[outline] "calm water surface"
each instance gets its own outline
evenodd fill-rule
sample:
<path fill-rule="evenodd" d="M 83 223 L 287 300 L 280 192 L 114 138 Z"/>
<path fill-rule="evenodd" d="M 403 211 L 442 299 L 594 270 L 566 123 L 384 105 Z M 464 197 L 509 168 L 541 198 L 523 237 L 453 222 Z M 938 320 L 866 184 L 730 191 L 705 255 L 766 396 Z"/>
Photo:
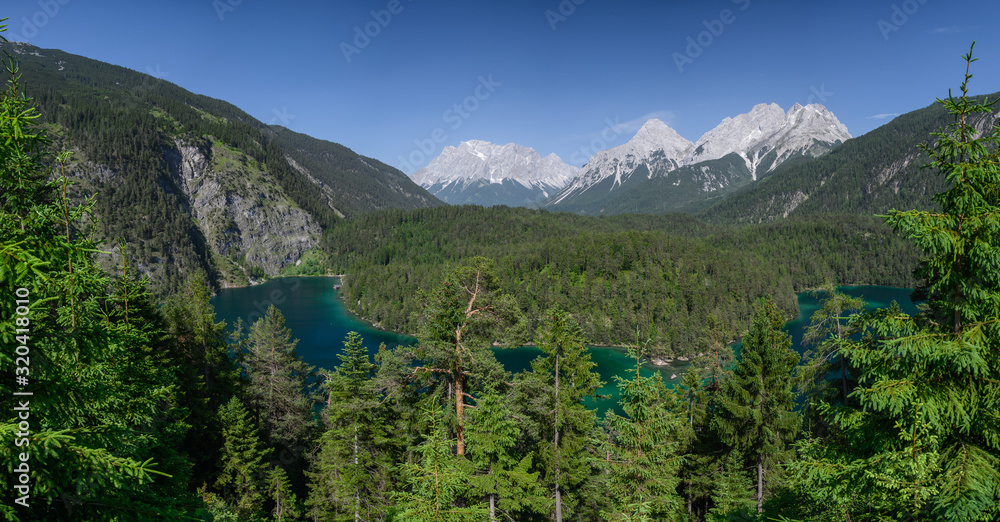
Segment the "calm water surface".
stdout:
<path fill-rule="evenodd" d="M 280 309 L 294 338 L 298 338 L 297 352 L 310 364 L 330 370 L 339 364 L 338 356 L 348 331 L 358 331 L 372 355 L 383 342 L 389 347 L 416 343 L 414 338 L 377 329 L 348 312 L 333 286 L 340 282 L 332 277 L 275 278 L 264 284 L 252 287 L 223 289 L 212 300 L 218 320 L 224 320 L 231 328 L 238 318 L 248 325 L 260 318 L 272 303 Z M 635 370 L 635 361 L 627 356 L 625 350 L 605 347 L 591 347 L 589 351 L 605 384 L 597 393 L 609 397 L 587 402 L 602 412 L 610 408 L 617 410 L 617 394 L 615 376 L 630 378 Z M 896 300 L 907 313 L 915 313 L 916 309 L 909 299 L 910 289 L 870 286 L 840 287 L 848 295 L 865 297 L 871 307 L 883 307 Z M 785 324 L 785 329 L 792 335 L 794 348 L 801 353 L 800 341 L 810 316 L 818 307 L 818 300 L 809 293 L 800 293 L 799 298 L 800 317 Z M 543 353 L 537 347 L 495 350 L 498 360 L 511 372 L 519 372 L 530 368 L 530 362 Z M 687 367 L 687 363 L 675 362 L 675 366 L 659 369 L 645 366 L 639 371 L 644 377 L 660 371 L 668 385 L 676 384 Z"/>

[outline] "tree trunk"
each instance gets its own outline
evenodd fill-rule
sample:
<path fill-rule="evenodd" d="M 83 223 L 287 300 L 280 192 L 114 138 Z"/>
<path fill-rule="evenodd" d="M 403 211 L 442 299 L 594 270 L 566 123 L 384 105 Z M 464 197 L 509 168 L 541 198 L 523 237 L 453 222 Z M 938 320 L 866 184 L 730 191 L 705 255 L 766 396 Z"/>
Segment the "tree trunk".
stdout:
<path fill-rule="evenodd" d="M 762 453 L 758 453 L 757 464 L 757 472 L 758 477 L 757 484 L 757 509 L 758 513 L 762 513 L 763 495 L 763 485 L 764 471 Z"/>
<path fill-rule="evenodd" d="M 846 407 L 848 399 L 848 389 L 847 376 L 846 361 L 842 353 L 840 362 L 842 375 L 842 383 L 843 403 Z"/>
<path fill-rule="evenodd" d="M 554 416 L 554 449 L 556 458 L 555 475 L 555 508 L 556 522 L 562 522 L 562 513 L 560 483 L 560 469 L 561 465 L 560 461 L 559 442 L 559 423 L 558 419 L 559 405 L 559 364 L 560 360 L 558 351 L 557 350 L 555 361 L 555 393 Z"/>
<path fill-rule="evenodd" d="M 353 463 L 355 467 L 355 472 L 357 472 L 359 447 L 358 440 L 358 428 L 356 423 L 354 429 L 353 452 Z M 356 487 L 355 497 L 354 516 L 355 522 L 361 522 L 360 513 L 360 491 Z"/>
<path fill-rule="evenodd" d="M 457 448 L 456 452 L 458 456 L 465 456 L 464 425 L 464 407 L 463 384 L 464 379 L 461 370 L 457 361 L 455 362 L 455 395 L 457 420 L 456 427 L 456 444 Z"/>
<path fill-rule="evenodd" d="M 489 498 L 490 520 L 496 520 L 495 507 L 496 495 L 490 493 Z"/>

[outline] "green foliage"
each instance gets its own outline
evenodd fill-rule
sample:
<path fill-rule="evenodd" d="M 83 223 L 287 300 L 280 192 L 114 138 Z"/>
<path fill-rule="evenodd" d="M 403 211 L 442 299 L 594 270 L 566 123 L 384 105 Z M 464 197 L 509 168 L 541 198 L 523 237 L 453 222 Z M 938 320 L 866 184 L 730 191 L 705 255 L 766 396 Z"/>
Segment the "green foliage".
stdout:
<path fill-rule="evenodd" d="M 273 503 L 274 507 L 271 513 L 274 521 L 279 522 L 297 520 L 301 515 L 301 508 L 295 494 L 293 493 L 291 485 L 285 472 L 281 467 L 273 467 L 267 477 L 267 493 Z"/>
<path fill-rule="evenodd" d="M 443 376 L 447 382 L 438 381 L 440 392 L 455 400 L 454 419 L 458 456 L 465 454 L 464 428 L 466 423 L 464 411 L 467 400 L 475 390 L 494 383 L 508 381 L 507 373 L 496 360 L 489 348 L 494 344 L 510 346 L 523 330 L 523 321 L 510 296 L 502 292 L 491 259 L 475 257 L 452 271 L 442 282 L 430 300 L 426 313 L 427 317 L 416 357 L 425 363 L 415 370 L 429 377 Z"/>
<path fill-rule="evenodd" d="M 164 348 L 163 327 L 142 281 L 134 279 L 126 264 L 122 279 L 113 282 L 94 262 L 95 245 L 80 228 L 82 218 L 88 215 L 90 205 L 77 206 L 67 201 L 64 174 L 48 182 L 49 141 L 39 127 L 35 101 L 24 95 L 18 61 L 5 53 L 3 63 L 7 83 L 0 97 L 0 292 L 6 297 L 0 304 L 0 340 L 6 346 L 21 348 L 2 351 L 0 362 L 21 378 L 0 383 L 0 391 L 9 398 L 16 392 L 31 393 L 14 398 L 17 408 L 0 421 L 0 432 L 8 443 L 0 451 L 0 463 L 15 483 L 20 483 L 14 469 L 22 465 L 29 468 L 30 494 L 23 496 L 26 505 L 7 503 L 0 513 L 9 520 L 142 520 L 179 519 L 193 506 L 194 498 L 185 488 L 188 477 L 185 458 L 175 447 L 188 430 L 187 412 L 177 404 L 176 362 Z M 55 162 L 61 165 L 70 160 L 64 153 Z"/>
<path fill-rule="evenodd" d="M 440 407 L 434 406 L 424 410 L 424 415 L 428 423 L 428 432 L 425 439 L 414 451 L 417 455 L 415 463 L 407 463 L 403 467 L 410 488 L 397 493 L 396 497 L 399 507 L 398 519 L 416 522 L 468 522 L 484 520 L 488 515 L 482 506 L 459 506 L 459 500 L 463 498 L 468 490 L 471 471 L 468 461 L 452 453 L 451 448 L 458 441 L 446 438 L 446 427 L 441 421 L 442 413 Z"/>
<path fill-rule="evenodd" d="M 642 377 L 639 373 L 640 364 L 637 356 L 635 379 L 618 379 L 618 387 L 623 398 L 619 401 L 627 417 L 609 413 L 603 422 L 613 435 L 606 460 L 609 491 L 615 502 L 614 510 L 604 514 L 608 520 L 634 521 L 681 520 L 681 499 L 677 496 L 678 472 L 682 458 L 677 454 L 685 427 L 685 417 L 670 411 L 670 397 L 658 372 L 651 377 Z"/>
<path fill-rule="evenodd" d="M 251 407 L 259 419 L 267 441 L 271 447 L 291 449 L 301 446 L 311 439 L 315 424 L 313 420 L 311 394 L 307 382 L 313 374 L 313 367 L 305 363 L 295 351 L 297 340 L 292 340 L 290 331 L 285 325 L 284 315 L 272 304 L 262 318 L 257 320 L 251 327 L 241 360 L 247 380 L 246 394 Z"/>
<path fill-rule="evenodd" d="M 589 438 L 597 423 L 596 414 L 582 403 L 585 398 L 593 396 L 602 384 L 586 349 L 586 340 L 578 323 L 567 313 L 555 307 L 547 313 L 545 321 L 539 330 L 537 344 L 544 354 L 531 363 L 531 372 L 523 376 L 520 386 L 533 396 L 528 411 L 538 426 L 540 463 L 543 486 L 553 491 L 556 520 L 561 520 L 564 512 L 571 515 L 582 500 L 578 495 L 591 477 L 592 467 L 586 455 Z"/>
<path fill-rule="evenodd" d="M 935 197 L 942 212 L 910 211 L 890 213 L 886 220 L 894 229 L 912 239 L 925 255 L 915 274 L 924 281 L 920 289 L 928 304 L 915 318 L 902 313 L 896 306 L 855 316 L 851 323 L 863 332 L 863 339 L 840 348 L 859 369 L 858 386 L 851 396 L 858 406 L 833 411 L 832 421 L 839 432 L 839 443 L 823 446 L 811 442 L 801 447 L 807 458 L 797 466 L 806 488 L 814 488 L 841 500 L 842 509 L 858 519 L 902 518 L 948 520 L 991 520 L 1000 515 L 1000 387 L 995 376 L 1000 375 L 1000 225 L 999 127 L 980 133 L 971 125 L 977 113 L 990 113 L 994 103 L 968 98 L 968 66 L 961 96 L 938 101 L 955 119 L 948 132 L 936 133 L 937 143 L 927 150 L 934 169 L 944 176 L 951 188 Z M 963 57 L 971 66 L 971 52 Z"/>
<path fill-rule="evenodd" d="M 516 446 L 522 430 L 512 410 L 509 398 L 493 389 L 488 389 L 482 393 L 470 415 L 468 438 L 471 449 L 471 461 L 476 473 L 470 478 L 471 494 L 486 498 L 490 508 L 490 520 L 501 519 L 521 520 L 525 518 L 522 512 L 543 513 L 547 503 L 544 498 L 544 493 L 538 482 L 538 472 L 531 472 L 532 455 L 519 455 Z"/>
<path fill-rule="evenodd" d="M 310 494 L 307 500 L 312 518 L 324 520 L 382 520 L 387 503 L 391 465 L 388 453 L 392 434 L 389 430 L 388 421 L 373 382 L 377 367 L 370 362 L 367 350 L 363 345 L 361 336 L 356 332 L 350 332 L 339 355 L 341 363 L 333 373 L 323 372 L 328 378 L 324 386 L 328 392 L 329 402 L 326 412 L 327 429 L 319 441 L 319 451 L 308 474 Z"/>
<path fill-rule="evenodd" d="M 806 403 L 805 416 L 811 425 L 814 434 L 825 430 L 815 408 L 821 402 L 832 404 L 847 404 L 849 393 L 854 381 L 850 372 L 850 364 L 839 348 L 850 341 L 850 336 L 858 332 L 847 324 L 847 313 L 865 310 L 864 299 L 851 297 L 837 291 L 833 282 L 827 282 L 813 294 L 826 296 L 821 302 L 820 308 L 815 311 L 803 337 L 803 343 L 811 344 L 815 348 L 803 355 L 803 364 L 796 368 L 795 381 Z M 837 379 L 830 379 L 831 374 L 838 375 Z"/>
<path fill-rule="evenodd" d="M 799 358 L 790 348 L 791 340 L 787 333 L 780 331 L 785 321 L 770 299 L 761 298 L 756 302 L 753 322 L 748 333 L 744 338 L 741 353 L 729 379 L 724 380 L 716 400 L 720 412 L 714 419 L 713 426 L 722 442 L 733 448 L 746 459 L 743 466 L 756 468 L 756 491 L 754 496 L 760 509 L 765 496 L 769 496 L 781 480 L 782 468 L 793 456 L 789 446 L 799 428 L 800 418 L 794 411 L 794 395 L 791 389 L 791 374 Z"/>
<path fill-rule="evenodd" d="M 234 397 L 219 409 L 219 415 L 223 430 L 223 445 L 221 461 L 221 471 L 215 482 L 215 487 L 222 491 L 222 496 L 240 518 L 260 515 L 263 509 L 267 487 L 265 479 L 266 471 L 266 459 L 269 453 L 258 434 L 258 429 L 246 408 L 238 398 Z"/>

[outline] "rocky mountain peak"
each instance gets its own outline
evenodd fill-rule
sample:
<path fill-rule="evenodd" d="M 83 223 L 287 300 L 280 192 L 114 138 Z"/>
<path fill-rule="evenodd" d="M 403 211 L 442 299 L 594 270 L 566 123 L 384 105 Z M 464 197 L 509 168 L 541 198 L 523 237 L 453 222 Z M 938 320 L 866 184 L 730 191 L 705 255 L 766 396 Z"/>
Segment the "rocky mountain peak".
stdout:
<path fill-rule="evenodd" d="M 411 175 L 412 180 L 443 200 L 454 204 L 471 203 L 486 205 L 501 204 L 529 204 L 546 197 L 560 189 L 572 180 L 578 172 L 577 168 L 564 163 L 559 156 L 553 154 L 543 157 L 532 148 L 512 143 L 500 145 L 480 140 L 469 140 L 454 146 L 445 147 L 440 155 L 425 167 L 418 170 Z M 495 185 L 487 189 L 484 185 Z"/>

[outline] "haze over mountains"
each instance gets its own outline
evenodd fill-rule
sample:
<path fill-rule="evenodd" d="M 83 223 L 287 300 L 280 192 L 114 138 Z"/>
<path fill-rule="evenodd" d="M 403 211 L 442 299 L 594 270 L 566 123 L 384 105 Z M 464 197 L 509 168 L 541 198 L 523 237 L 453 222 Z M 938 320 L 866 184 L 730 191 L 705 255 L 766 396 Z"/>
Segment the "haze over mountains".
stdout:
<path fill-rule="evenodd" d="M 765 177 L 780 166 L 823 155 L 852 137 L 845 126 L 821 104 L 795 105 L 786 112 L 775 104 L 758 104 L 748 113 L 725 119 L 696 142 L 689 141 L 658 119 L 648 120 L 627 143 L 595 153 L 574 178 L 574 168 L 564 164 L 554 154 L 542 159 L 533 149 L 512 144 L 501 147 L 482 141 L 463 142 L 459 147 L 448 147 L 431 164 L 411 175 L 414 181 L 448 203 L 500 204 L 530 206 L 536 204 L 556 210 L 590 213 L 652 212 L 670 210 L 689 210 L 700 202 Z"/>

